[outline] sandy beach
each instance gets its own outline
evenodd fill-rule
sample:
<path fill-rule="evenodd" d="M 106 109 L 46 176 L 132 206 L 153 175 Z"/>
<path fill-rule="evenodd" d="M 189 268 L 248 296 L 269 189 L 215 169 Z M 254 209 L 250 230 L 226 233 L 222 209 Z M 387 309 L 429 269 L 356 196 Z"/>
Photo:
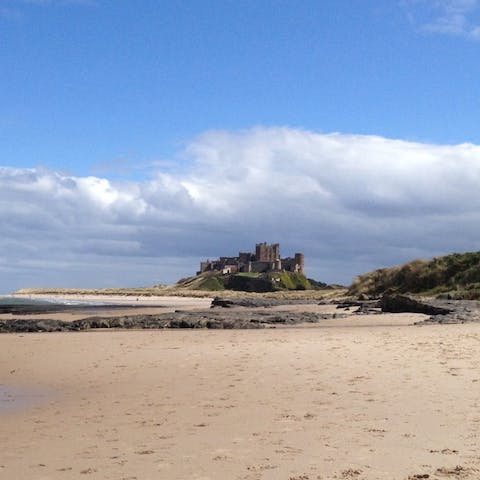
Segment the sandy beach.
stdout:
<path fill-rule="evenodd" d="M 295 480 L 328 479 L 480 479 L 480 324 L 410 326 L 424 315 L 390 314 L 332 320 L 310 327 L 252 330 L 179 330 L 123 331 L 0 335 L 1 421 L 0 479 L 194 479 Z"/>

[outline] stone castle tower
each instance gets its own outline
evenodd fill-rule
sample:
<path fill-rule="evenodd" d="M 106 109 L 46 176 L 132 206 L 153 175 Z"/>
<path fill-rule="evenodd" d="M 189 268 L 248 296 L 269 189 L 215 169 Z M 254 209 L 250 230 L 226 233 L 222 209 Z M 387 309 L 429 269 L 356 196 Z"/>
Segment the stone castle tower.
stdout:
<path fill-rule="evenodd" d="M 287 271 L 305 274 L 305 258 L 303 253 L 295 253 L 294 257 L 280 258 L 280 245 L 277 243 L 269 245 L 265 242 L 256 244 L 255 253 L 245 252 L 240 252 L 237 257 L 221 257 L 217 260 L 201 262 L 199 273 L 210 271 L 219 271 L 223 273 L 254 272 L 261 273 L 275 271 Z"/>
<path fill-rule="evenodd" d="M 267 245 L 265 241 L 262 243 L 256 244 L 256 250 L 255 257 L 256 261 L 265 262 L 275 262 L 280 259 L 280 248 L 278 242 L 277 244 Z"/>

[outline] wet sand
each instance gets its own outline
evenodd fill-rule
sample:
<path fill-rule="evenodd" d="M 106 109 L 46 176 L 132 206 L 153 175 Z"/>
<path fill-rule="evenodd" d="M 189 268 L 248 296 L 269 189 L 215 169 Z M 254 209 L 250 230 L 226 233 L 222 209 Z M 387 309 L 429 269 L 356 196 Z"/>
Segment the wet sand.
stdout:
<path fill-rule="evenodd" d="M 204 479 L 284 480 L 339 479 L 480 479 L 480 324 L 411 326 L 407 325 L 425 316 L 389 314 L 333 320 L 306 328 L 213 331 L 207 330 L 112 331 L 36 334 L 0 334 L 0 382 L 6 388 L 24 388 L 49 394 L 28 407 L 0 414 L 0 479 Z"/>
<path fill-rule="evenodd" d="M 196 310 L 210 307 L 212 298 L 206 298 L 155 296 L 141 297 L 113 295 L 96 296 L 92 295 L 54 295 L 28 294 L 15 294 L 14 297 L 18 299 L 35 300 L 55 300 L 61 302 L 72 302 L 71 306 L 65 304 L 65 310 L 58 312 L 45 312 L 34 314 L 24 314 L 20 316 L 13 313 L 0 313 L 0 321 L 16 318 L 27 319 L 43 319 L 47 318 L 56 320 L 73 321 L 97 315 L 108 317 L 131 315 L 151 315 L 172 312 L 178 309 L 185 310 Z M 98 306 L 88 305 L 90 303 L 98 303 Z M 85 307 L 78 305 L 85 302 Z"/>
<path fill-rule="evenodd" d="M 172 296 L 157 296 L 153 295 L 145 296 L 105 295 L 99 295 L 77 294 L 73 295 L 64 294 L 60 295 L 56 294 L 20 294 L 16 293 L 11 296 L 18 299 L 46 300 L 45 299 L 79 303 L 83 302 L 104 303 L 116 305 L 122 305 L 131 306 L 140 304 L 143 305 L 172 307 L 196 307 L 201 306 L 211 301 L 211 297 L 204 297 L 200 298 L 194 297 Z"/>

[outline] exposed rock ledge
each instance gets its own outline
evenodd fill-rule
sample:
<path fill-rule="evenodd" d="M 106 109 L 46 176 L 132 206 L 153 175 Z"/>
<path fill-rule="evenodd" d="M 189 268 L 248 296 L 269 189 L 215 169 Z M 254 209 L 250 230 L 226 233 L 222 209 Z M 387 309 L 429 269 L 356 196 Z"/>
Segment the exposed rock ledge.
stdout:
<path fill-rule="evenodd" d="M 256 329 L 281 325 L 292 325 L 302 323 L 314 323 L 322 320 L 347 316 L 343 314 L 321 314 L 309 312 L 296 312 L 259 310 L 229 311 L 212 309 L 203 311 L 180 311 L 155 315 L 133 315 L 114 317 L 90 317 L 70 322 L 50 319 L 11 319 L 0 322 L 0 332 L 41 332 L 76 331 L 94 329 L 151 329 L 184 328 L 235 329 Z"/>
<path fill-rule="evenodd" d="M 469 300 L 444 300 L 428 298 L 419 300 L 405 295 L 386 295 L 378 302 L 383 312 L 402 312 L 423 313 L 431 316 L 427 319 L 416 323 L 417 325 L 428 324 L 449 324 L 476 323 L 480 323 L 480 302 Z"/>
<path fill-rule="evenodd" d="M 404 295 L 391 295 L 375 300 L 339 302 L 337 307 L 348 311 L 352 307 L 358 307 L 358 309 L 348 314 L 339 312 L 335 314 L 270 310 L 266 307 L 279 304 L 280 302 L 261 299 L 257 301 L 227 300 L 216 299 L 212 303 L 212 308 L 207 310 L 185 311 L 148 315 L 126 315 L 114 317 L 94 316 L 71 322 L 51 319 L 32 319 L 18 318 L 0 321 L 0 333 L 17 332 L 60 332 L 96 329 L 160 329 L 183 328 L 228 329 L 250 329 L 273 328 L 277 325 L 294 325 L 304 323 L 317 323 L 327 319 L 344 318 L 351 315 L 373 314 L 406 312 L 423 313 L 431 316 L 418 324 L 436 323 L 441 324 L 480 322 L 480 303 L 475 301 L 418 300 Z M 303 302 L 284 302 L 288 303 L 305 303 Z"/>

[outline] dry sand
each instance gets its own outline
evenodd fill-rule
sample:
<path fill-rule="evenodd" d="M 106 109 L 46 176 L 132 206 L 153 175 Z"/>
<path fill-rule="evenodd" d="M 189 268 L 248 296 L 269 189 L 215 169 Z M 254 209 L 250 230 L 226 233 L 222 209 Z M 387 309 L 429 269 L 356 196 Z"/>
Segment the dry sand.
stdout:
<path fill-rule="evenodd" d="M 4 409 L 0 416 L 0 479 L 110 479 L 115 480 L 186 479 L 300 480 L 325 479 L 480 479 L 480 324 L 408 326 L 423 315 L 371 315 L 330 321 L 308 328 L 215 331 L 197 330 L 129 331 L 0 335 L 0 393 L 23 399 L 15 411 Z"/>

